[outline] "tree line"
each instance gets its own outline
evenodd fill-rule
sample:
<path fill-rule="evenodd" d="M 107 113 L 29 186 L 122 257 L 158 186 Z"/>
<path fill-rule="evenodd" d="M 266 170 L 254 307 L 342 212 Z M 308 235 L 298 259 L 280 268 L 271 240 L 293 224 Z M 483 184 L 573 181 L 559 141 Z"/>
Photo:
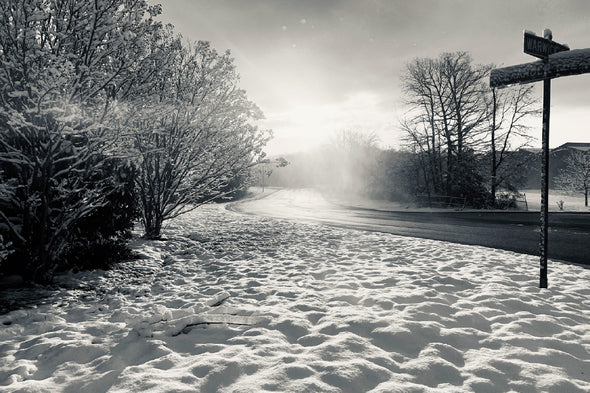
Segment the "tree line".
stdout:
<path fill-rule="evenodd" d="M 313 153 L 286 157 L 292 164 L 269 179 L 269 184 L 319 185 L 341 193 L 357 193 L 368 197 L 428 204 L 444 198 L 464 201 L 466 206 L 478 208 L 503 208 L 515 203 L 515 192 L 525 183 L 534 154 L 526 149 L 533 139 L 529 133 L 529 121 L 539 115 L 539 105 L 533 94 L 533 85 L 521 85 L 500 90 L 489 88 L 489 74 L 493 66 L 475 64 L 467 52 L 442 53 L 437 58 L 417 58 L 407 63 L 401 82 L 407 111 L 400 122 L 403 137 L 401 150 L 380 149 L 374 135 L 355 130 L 345 130 L 335 136 L 329 144 Z M 300 175 L 309 172 L 313 177 Z"/>
<path fill-rule="evenodd" d="M 438 58 L 417 58 L 408 64 L 402 79 L 402 84 L 409 110 L 402 122 L 402 128 L 406 136 L 406 146 L 416 155 L 418 168 L 417 175 L 419 180 L 414 191 L 427 195 L 442 195 L 465 198 L 469 204 L 475 207 L 493 207 L 498 203 L 497 194 L 499 189 L 515 191 L 519 184 L 522 167 L 526 165 L 528 156 L 524 155 L 519 159 L 518 150 L 527 147 L 531 140 L 527 120 L 539 114 L 538 102 L 533 95 L 533 85 L 521 85 L 500 90 L 489 86 L 489 73 L 493 65 L 475 65 L 467 52 L 442 53 Z"/>
<path fill-rule="evenodd" d="M 250 166 L 263 155 L 262 149 L 270 134 L 254 125 L 263 114 L 239 86 L 239 77 L 231 53 L 219 53 L 207 42 L 185 43 L 172 27 L 156 20 L 162 9 L 141 0 L 2 0 L 0 9 L 0 274 L 17 273 L 32 281 L 48 282 L 58 270 L 76 267 L 102 267 L 117 259 L 128 257 L 127 243 L 135 220 L 141 219 L 148 239 L 158 239 L 161 235 L 163 222 L 209 201 L 232 193 L 248 175 Z"/>

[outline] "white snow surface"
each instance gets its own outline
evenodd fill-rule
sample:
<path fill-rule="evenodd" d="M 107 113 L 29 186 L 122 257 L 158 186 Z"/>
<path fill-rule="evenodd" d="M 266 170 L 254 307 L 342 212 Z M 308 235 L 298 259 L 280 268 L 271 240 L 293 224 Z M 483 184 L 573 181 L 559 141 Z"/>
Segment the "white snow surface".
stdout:
<path fill-rule="evenodd" d="M 210 205 L 176 219 L 164 231 L 168 241 L 134 241 L 133 246 L 143 258 L 124 263 L 112 271 L 96 271 L 60 276 L 62 287 L 41 305 L 0 315 L 0 392 L 463 392 L 590 392 L 590 270 L 578 265 L 550 261 L 549 289 L 538 289 L 538 258 L 506 251 L 248 215 L 227 211 L 223 205 Z"/>

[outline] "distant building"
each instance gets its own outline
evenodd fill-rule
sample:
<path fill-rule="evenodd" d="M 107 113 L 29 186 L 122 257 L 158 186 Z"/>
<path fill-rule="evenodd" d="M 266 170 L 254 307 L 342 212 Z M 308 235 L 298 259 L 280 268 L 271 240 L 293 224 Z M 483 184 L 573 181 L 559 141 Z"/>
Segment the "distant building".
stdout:
<path fill-rule="evenodd" d="M 550 150 L 549 171 L 549 184 L 550 188 L 554 188 L 554 179 L 567 167 L 566 160 L 569 155 L 576 151 L 590 152 L 590 143 L 569 142 Z M 534 157 L 531 157 L 526 176 L 527 180 L 524 188 L 528 188 L 535 189 L 540 188 L 540 184 L 541 162 L 540 157 L 541 149 L 527 149 L 527 152 L 534 153 Z"/>
<path fill-rule="evenodd" d="M 552 150 L 551 153 L 557 153 L 563 151 L 569 151 L 576 150 L 583 151 L 585 152 L 590 151 L 590 143 L 580 143 L 568 142 Z"/>

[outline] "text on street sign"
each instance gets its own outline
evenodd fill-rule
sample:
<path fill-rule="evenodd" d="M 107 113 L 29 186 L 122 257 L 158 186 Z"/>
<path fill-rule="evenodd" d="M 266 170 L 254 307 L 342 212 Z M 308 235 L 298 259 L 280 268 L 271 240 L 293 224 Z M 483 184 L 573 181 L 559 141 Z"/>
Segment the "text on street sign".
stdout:
<path fill-rule="evenodd" d="M 569 47 L 542 37 L 537 36 L 529 32 L 524 32 L 524 53 L 526 53 L 539 58 L 544 59 L 548 56 L 556 53 L 569 50 Z"/>

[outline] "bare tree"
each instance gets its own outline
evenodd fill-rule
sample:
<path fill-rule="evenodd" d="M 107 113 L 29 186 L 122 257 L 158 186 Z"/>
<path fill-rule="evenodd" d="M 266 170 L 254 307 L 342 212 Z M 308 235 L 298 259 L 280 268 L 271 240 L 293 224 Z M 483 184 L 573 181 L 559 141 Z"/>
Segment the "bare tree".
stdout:
<path fill-rule="evenodd" d="M 402 127 L 407 133 L 409 143 L 419 155 L 425 184 L 425 191 L 429 193 L 466 194 L 470 185 L 464 181 L 466 168 L 471 168 L 471 160 L 474 151 L 480 150 L 484 133 L 485 107 L 482 93 L 485 87 L 483 79 L 489 67 L 473 65 L 470 56 L 464 52 L 456 53 L 445 53 L 434 59 L 416 59 L 407 65 L 407 71 L 403 77 L 402 82 L 410 110 L 406 119 L 402 120 Z"/>
<path fill-rule="evenodd" d="M 484 79 L 490 66 L 474 66 L 470 57 L 465 51 L 456 53 L 446 53 L 441 56 L 440 62 L 445 83 L 448 85 L 449 101 L 449 109 L 451 122 L 450 137 L 455 139 L 455 143 L 449 145 L 450 149 L 455 149 L 456 163 L 460 168 L 464 157 L 465 147 L 477 150 L 482 143 L 485 130 L 482 126 L 485 120 L 484 101 L 481 93 L 486 90 Z"/>
<path fill-rule="evenodd" d="M 571 155 L 566 158 L 566 167 L 556 179 L 556 183 L 559 188 L 569 191 L 578 193 L 580 192 L 584 194 L 585 202 L 585 206 L 588 207 L 588 196 L 590 189 L 590 152 L 576 151 L 571 152 Z"/>
<path fill-rule="evenodd" d="M 407 74 L 403 79 L 403 87 L 407 97 L 406 102 L 411 108 L 408 118 L 402 120 L 402 129 L 406 132 L 408 141 L 418 158 L 424 182 L 425 191 L 429 194 L 444 194 L 444 176 L 443 164 L 444 138 L 449 135 L 448 95 L 446 91 L 446 85 L 442 83 L 442 75 L 436 59 L 416 59 L 407 66 Z"/>
<path fill-rule="evenodd" d="M 513 188 L 512 181 L 526 163 L 526 158 L 509 160 L 516 155 L 518 150 L 527 147 L 532 139 L 528 134 L 529 128 L 526 124 L 526 119 L 539 114 L 538 102 L 533 96 L 533 85 L 520 85 L 500 90 L 493 88 L 487 93 L 486 100 L 487 117 L 489 126 L 490 166 L 490 198 L 494 204 L 498 187 Z"/>

